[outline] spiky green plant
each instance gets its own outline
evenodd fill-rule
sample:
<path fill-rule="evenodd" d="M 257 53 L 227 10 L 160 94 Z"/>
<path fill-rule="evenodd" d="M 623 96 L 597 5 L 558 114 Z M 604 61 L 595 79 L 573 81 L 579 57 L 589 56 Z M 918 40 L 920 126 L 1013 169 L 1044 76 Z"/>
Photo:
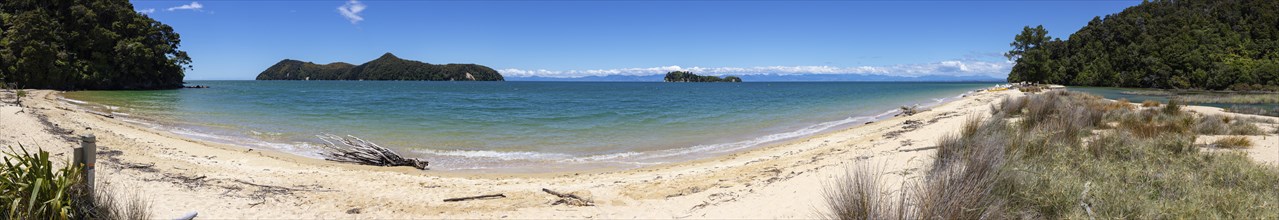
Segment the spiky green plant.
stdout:
<path fill-rule="evenodd" d="M 0 167 L 0 206 L 4 206 L 7 219 L 68 219 L 74 217 L 72 188 L 81 181 L 79 177 L 80 169 L 74 165 L 56 169 L 49 159 L 49 153 L 44 151 L 30 152 L 20 145 L 18 149 L 10 148 L 10 152 L 5 153 L 6 157 Z"/>

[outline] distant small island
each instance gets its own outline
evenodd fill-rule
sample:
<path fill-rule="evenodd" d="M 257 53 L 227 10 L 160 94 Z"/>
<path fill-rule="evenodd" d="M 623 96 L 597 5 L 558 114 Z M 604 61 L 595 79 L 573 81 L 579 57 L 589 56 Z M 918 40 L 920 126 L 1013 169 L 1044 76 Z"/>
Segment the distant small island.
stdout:
<path fill-rule="evenodd" d="M 664 82 L 743 82 L 740 78 L 736 76 L 727 76 L 722 78 L 717 76 L 705 76 L 697 75 L 687 71 L 673 71 L 667 73 L 664 79 Z"/>
<path fill-rule="evenodd" d="M 378 58 L 360 65 L 338 62 L 322 65 L 303 61 L 288 59 L 283 60 L 263 71 L 257 76 L 255 80 L 395 80 L 418 81 L 504 81 L 503 76 L 494 69 L 482 65 L 472 64 L 447 64 L 439 65 L 410 60 L 401 59 L 390 53 L 387 53 Z"/>

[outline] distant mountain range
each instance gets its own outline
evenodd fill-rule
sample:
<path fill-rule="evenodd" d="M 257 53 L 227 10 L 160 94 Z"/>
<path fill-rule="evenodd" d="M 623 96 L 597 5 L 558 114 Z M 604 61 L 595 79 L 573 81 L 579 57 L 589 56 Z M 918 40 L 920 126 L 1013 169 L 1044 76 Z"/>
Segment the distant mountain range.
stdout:
<path fill-rule="evenodd" d="M 338 62 L 322 65 L 303 61 L 288 59 L 283 60 L 263 71 L 255 79 L 260 80 L 393 80 L 416 81 L 503 81 L 504 77 L 496 71 L 488 67 L 474 64 L 447 64 L 439 65 L 410 60 L 400 59 L 389 52 L 378 58 L 360 65 Z"/>
<path fill-rule="evenodd" d="M 929 75 L 914 77 L 879 75 L 845 74 L 809 74 L 787 75 L 767 74 L 769 75 L 743 75 L 739 77 L 744 81 L 753 82 L 818 81 L 855 81 L 878 82 L 1006 82 L 1006 79 L 1001 77 L 981 76 L 963 76 Z M 660 82 L 664 81 L 665 74 L 656 74 L 654 75 L 637 76 L 625 75 L 591 76 L 575 78 L 529 77 L 508 77 L 507 80 L 514 81 L 603 81 L 608 82 L 641 81 Z"/>

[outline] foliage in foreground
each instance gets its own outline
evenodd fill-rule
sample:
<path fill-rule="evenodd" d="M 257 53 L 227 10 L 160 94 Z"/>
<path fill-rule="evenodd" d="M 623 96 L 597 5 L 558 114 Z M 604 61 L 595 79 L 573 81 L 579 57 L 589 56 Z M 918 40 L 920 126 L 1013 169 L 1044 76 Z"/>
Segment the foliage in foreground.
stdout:
<path fill-rule="evenodd" d="M 1195 219 L 1250 219 L 1279 217 L 1275 201 L 1279 201 L 1279 169 L 1254 162 L 1239 152 L 1203 153 L 1194 144 L 1196 136 L 1193 128 L 1200 120 L 1193 114 L 1183 111 L 1173 102 L 1161 108 L 1136 109 L 1111 107 L 1113 103 L 1088 94 L 1065 92 L 1049 92 L 1045 94 L 1003 100 L 988 119 L 970 118 L 959 133 L 941 138 L 930 172 L 905 195 L 892 202 L 864 203 L 847 201 L 885 201 L 871 195 L 892 195 L 880 190 L 874 180 L 880 173 L 859 171 L 866 167 L 857 167 L 827 190 L 828 209 L 822 216 L 833 219 L 863 219 L 867 217 L 907 219 L 1064 218 L 1084 219 L 1091 218 L 1152 219 L 1184 218 Z"/>
<path fill-rule="evenodd" d="M 16 150 L 11 148 L 0 165 L 0 208 L 4 208 L 2 219 L 149 219 L 149 205 L 135 192 L 124 195 L 129 197 L 121 199 L 109 188 L 100 188 L 91 194 L 81 178 L 81 169 L 76 166 L 68 166 L 57 169 L 49 158 L 49 153 L 44 151 L 30 152 L 21 146 Z"/>

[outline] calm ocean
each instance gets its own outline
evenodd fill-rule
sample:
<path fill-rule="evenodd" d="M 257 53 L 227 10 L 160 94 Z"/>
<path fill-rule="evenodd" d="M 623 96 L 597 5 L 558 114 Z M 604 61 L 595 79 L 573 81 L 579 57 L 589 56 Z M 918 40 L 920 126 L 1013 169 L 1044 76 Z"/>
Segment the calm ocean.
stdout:
<path fill-rule="evenodd" d="M 731 152 L 854 125 L 888 115 L 900 105 L 931 105 L 995 83 L 839 82 L 662 83 L 650 82 L 425 82 L 379 81 L 190 81 L 211 88 L 155 91 L 90 91 L 65 93 L 65 98 L 90 108 L 114 112 L 126 120 L 198 139 L 292 152 L 315 158 L 320 134 L 353 135 L 412 156 L 426 158 L 435 170 L 536 172 L 611 167 L 632 167 L 692 159 Z"/>

